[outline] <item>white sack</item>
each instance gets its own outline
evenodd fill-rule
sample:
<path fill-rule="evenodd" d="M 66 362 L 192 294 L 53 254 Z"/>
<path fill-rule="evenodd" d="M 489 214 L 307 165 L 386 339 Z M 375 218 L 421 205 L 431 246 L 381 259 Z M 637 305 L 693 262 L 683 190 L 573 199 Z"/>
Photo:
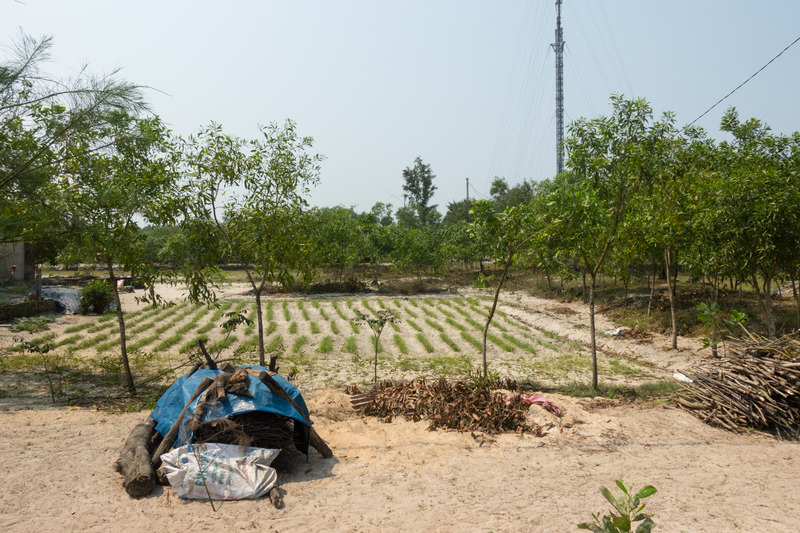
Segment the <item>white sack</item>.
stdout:
<path fill-rule="evenodd" d="M 280 451 L 276 449 L 257 448 L 226 444 L 204 443 L 206 444 L 187 444 L 160 456 L 169 482 L 177 491 L 181 498 L 203 500 L 226 500 L 255 499 L 265 495 L 277 483 L 277 472 L 269 466 Z"/>

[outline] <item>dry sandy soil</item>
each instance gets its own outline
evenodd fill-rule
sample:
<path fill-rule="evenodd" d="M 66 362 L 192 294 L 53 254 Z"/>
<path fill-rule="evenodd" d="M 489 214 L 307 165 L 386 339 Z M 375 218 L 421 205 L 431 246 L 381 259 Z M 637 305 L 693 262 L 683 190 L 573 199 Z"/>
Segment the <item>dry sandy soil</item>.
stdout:
<path fill-rule="evenodd" d="M 659 491 L 647 502 L 661 531 L 732 531 L 787 532 L 800 530 L 800 445 L 757 435 L 735 435 L 712 428 L 681 411 L 663 406 L 599 399 L 577 399 L 555 395 L 549 396 L 566 414 L 559 420 L 536 407 L 530 416 L 549 429 L 545 437 L 500 435 L 493 441 L 485 436 L 426 430 L 427 425 L 397 419 L 390 424 L 356 415 L 343 392 L 309 383 L 302 387 L 319 434 L 328 441 L 336 457 L 324 460 L 312 449 L 308 463 L 299 463 L 293 473 L 279 476 L 285 495 L 285 509 L 277 510 L 266 500 L 221 503 L 215 512 L 208 503 L 181 501 L 173 489 L 160 487 L 149 497 L 135 501 L 127 496 L 112 466 L 128 433 L 147 413 L 118 414 L 5 399 L 0 400 L 0 486 L 0 531 L 159 531 L 176 528 L 194 531 L 513 531 L 544 532 L 576 530 L 576 524 L 590 519 L 592 511 L 605 511 L 608 507 L 595 488 L 596 482 L 611 486 L 619 477 L 635 485 L 653 484 Z M 534 328 L 545 328 L 580 344 L 589 339 L 582 307 L 572 306 L 573 314 L 553 303 L 510 294 L 506 310 Z M 691 352 L 666 350 L 667 340 L 657 337 L 646 343 L 605 338 L 605 350 L 651 363 L 656 374 L 671 375 L 673 368 L 688 365 Z M 697 348 L 690 339 L 681 339 L 682 346 Z M 599 329 L 610 329 L 614 325 L 603 321 Z"/>

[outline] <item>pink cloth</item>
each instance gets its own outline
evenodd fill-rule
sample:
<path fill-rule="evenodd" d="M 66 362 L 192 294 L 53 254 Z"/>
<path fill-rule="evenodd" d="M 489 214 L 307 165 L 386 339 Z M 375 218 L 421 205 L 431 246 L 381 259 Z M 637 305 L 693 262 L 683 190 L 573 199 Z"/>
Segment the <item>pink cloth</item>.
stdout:
<path fill-rule="evenodd" d="M 540 405 L 541 407 L 559 417 L 563 415 L 561 409 L 559 408 L 549 400 L 543 396 L 535 393 L 529 394 L 521 394 L 520 398 L 523 403 Z"/>

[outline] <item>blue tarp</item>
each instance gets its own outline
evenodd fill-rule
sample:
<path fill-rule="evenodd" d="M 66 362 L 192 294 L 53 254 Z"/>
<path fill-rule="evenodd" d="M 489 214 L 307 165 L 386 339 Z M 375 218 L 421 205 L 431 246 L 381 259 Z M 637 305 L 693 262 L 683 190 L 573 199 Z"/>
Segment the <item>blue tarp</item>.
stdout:
<path fill-rule="evenodd" d="M 227 394 L 224 401 L 211 403 L 202 417 L 202 422 L 255 411 L 264 411 L 289 417 L 305 425 L 303 418 L 289 402 L 272 394 L 266 386 L 255 375 L 250 375 L 249 388 L 254 397 L 249 398 L 235 394 Z M 200 369 L 189 377 L 182 376 L 161 397 L 151 415 L 156 422 L 156 430 L 163 436 L 168 432 L 203 378 L 208 377 L 212 379 L 223 371 L 217 370 Z M 274 373 L 273 378 L 299 406 L 308 418 L 309 412 L 299 390 L 280 375 Z M 199 398 L 192 403 L 185 416 L 186 420 L 191 419 Z M 191 437 L 181 433 L 175 445 L 186 444 Z M 258 371 L 265 371 L 269 369 L 259 366 L 245 367 Z"/>

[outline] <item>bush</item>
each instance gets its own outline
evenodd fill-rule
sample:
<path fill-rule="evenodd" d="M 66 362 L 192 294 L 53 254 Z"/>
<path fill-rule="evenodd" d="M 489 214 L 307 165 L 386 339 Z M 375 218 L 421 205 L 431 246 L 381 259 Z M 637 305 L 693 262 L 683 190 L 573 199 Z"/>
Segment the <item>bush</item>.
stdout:
<path fill-rule="evenodd" d="M 113 289 L 109 283 L 103 280 L 93 280 L 83 289 L 79 304 L 79 310 L 80 314 L 85 315 L 90 313 L 101 314 L 110 309 L 114 298 Z"/>

